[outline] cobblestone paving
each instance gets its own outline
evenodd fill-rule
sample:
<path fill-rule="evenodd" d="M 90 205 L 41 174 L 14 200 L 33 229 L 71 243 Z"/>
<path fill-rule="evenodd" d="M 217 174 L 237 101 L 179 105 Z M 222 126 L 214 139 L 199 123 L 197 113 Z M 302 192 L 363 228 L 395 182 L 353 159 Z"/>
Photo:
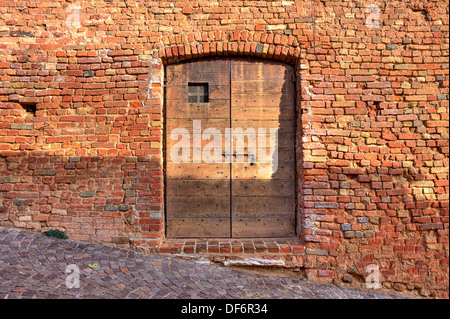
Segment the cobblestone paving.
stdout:
<path fill-rule="evenodd" d="M 310 299 L 387 298 L 391 299 L 408 298 L 412 296 L 388 292 L 376 292 L 368 290 L 342 288 L 332 285 L 319 284 L 300 279 L 254 274 L 180 258 L 157 255 L 149 255 L 99 244 L 86 243 L 48 238 L 36 233 L 0 227 L 0 298 L 156 298 L 218 298 L 229 299 L 252 298 L 297 298 Z M 80 270 L 80 288 L 68 289 L 65 284 L 67 275 L 65 271 L 68 264 L 76 264 Z M 100 267 L 94 270 L 87 265 L 97 263 Z"/>

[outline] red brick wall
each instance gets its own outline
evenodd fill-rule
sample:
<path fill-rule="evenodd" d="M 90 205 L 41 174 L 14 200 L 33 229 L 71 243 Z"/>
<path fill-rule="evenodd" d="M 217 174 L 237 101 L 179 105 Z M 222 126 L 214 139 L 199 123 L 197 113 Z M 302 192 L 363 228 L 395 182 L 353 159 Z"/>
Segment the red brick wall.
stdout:
<path fill-rule="evenodd" d="M 178 1 L 79 1 L 80 27 L 66 24 L 76 11 L 66 9 L 72 1 L 19 1 L 5 0 L 0 9 L 0 219 L 3 224 L 42 231 L 52 228 L 63 228 L 72 239 L 109 242 L 142 247 L 158 247 L 164 237 L 162 131 L 163 115 L 163 65 L 186 59 L 211 56 L 244 55 L 278 60 L 298 65 L 298 142 L 300 238 L 306 243 L 304 266 L 309 279 L 340 282 L 343 274 L 363 275 L 368 264 L 380 266 L 384 287 L 420 292 L 424 295 L 448 296 L 448 183 L 449 125 L 448 1 L 253 1 L 184 2 Z M 366 7 L 377 4 L 380 10 L 380 28 L 368 28 Z M 26 111 L 21 104 L 37 102 L 35 114 Z M 315 38 L 312 16 L 314 10 L 316 15 Z"/>

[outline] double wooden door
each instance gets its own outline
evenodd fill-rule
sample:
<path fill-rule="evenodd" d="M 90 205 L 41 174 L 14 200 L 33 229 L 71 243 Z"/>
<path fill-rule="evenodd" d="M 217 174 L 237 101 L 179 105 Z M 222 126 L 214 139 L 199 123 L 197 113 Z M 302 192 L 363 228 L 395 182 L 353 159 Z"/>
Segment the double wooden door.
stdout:
<path fill-rule="evenodd" d="M 166 188 L 166 235 L 170 238 L 274 238 L 295 236 L 295 102 L 294 69 L 289 65 L 258 60 L 223 58 L 169 65 L 166 69 L 166 123 L 165 128 Z"/>

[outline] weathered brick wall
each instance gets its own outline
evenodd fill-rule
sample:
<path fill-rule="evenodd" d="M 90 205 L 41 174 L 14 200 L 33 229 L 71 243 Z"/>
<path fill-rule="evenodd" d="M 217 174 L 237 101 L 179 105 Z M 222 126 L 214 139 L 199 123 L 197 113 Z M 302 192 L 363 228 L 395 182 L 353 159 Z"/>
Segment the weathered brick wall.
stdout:
<path fill-rule="evenodd" d="M 298 131 L 299 203 L 300 237 L 305 243 L 304 267 L 308 278 L 339 283 L 345 274 L 366 276 L 366 266 L 373 263 L 380 267 L 384 287 L 420 291 L 423 295 L 448 296 L 448 153 L 449 76 L 448 47 L 448 0 L 402 1 L 226 1 L 208 2 L 99 0 L 95 1 L 2 1 L 0 11 L 0 223 L 41 231 L 51 228 L 63 228 L 72 239 L 109 242 L 146 248 L 159 246 L 164 237 L 162 124 L 163 120 L 163 65 L 190 58 L 233 55 L 256 56 L 298 65 Z M 381 26 L 371 28 L 366 21 L 370 14 L 366 9 L 371 4 L 379 5 Z M 79 5 L 79 25 L 75 9 L 67 7 L 72 3 Z"/>

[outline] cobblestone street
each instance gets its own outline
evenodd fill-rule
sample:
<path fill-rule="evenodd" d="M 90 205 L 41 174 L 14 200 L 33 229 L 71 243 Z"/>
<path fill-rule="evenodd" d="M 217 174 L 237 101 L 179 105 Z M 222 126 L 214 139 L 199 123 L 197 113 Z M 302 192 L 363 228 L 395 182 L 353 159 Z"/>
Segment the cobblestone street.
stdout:
<path fill-rule="evenodd" d="M 0 298 L 148 298 L 222 298 L 226 299 L 243 298 L 279 298 L 326 299 L 331 298 L 346 299 L 350 298 L 379 299 L 383 298 L 396 299 L 413 297 L 392 292 L 377 292 L 361 289 L 350 289 L 329 285 L 319 284 L 300 279 L 250 273 L 203 263 L 196 261 L 158 255 L 149 255 L 99 244 L 94 244 L 48 238 L 36 233 L 0 227 Z M 67 289 L 65 268 L 70 264 L 76 264 L 80 270 L 80 288 Z M 99 268 L 93 269 L 87 265 L 97 264 Z"/>

